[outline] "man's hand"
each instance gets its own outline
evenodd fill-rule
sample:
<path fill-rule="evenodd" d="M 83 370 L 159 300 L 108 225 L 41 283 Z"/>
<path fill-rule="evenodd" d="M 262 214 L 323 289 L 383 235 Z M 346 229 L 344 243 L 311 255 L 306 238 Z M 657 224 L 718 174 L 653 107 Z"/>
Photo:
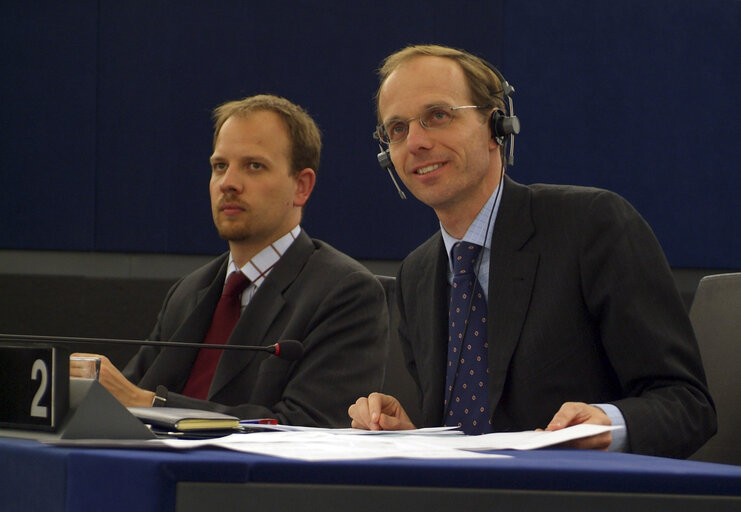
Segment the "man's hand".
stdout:
<path fill-rule="evenodd" d="M 125 406 L 133 406 L 146 407 L 151 406 L 154 399 L 154 392 L 142 389 L 136 386 L 125 378 L 121 372 L 114 366 L 106 356 L 96 354 L 82 353 L 75 353 L 71 356 L 92 357 L 100 358 L 101 362 L 99 377 L 99 382 L 117 399 Z M 78 371 L 71 362 L 70 367 L 70 377 L 79 377 Z"/>
<path fill-rule="evenodd" d="M 374 392 L 367 397 L 361 397 L 352 405 L 348 409 L 348 413 L 352 420 L 351 427 L 356 428 L 370 430 L 408 430 L 416 428 L 397 399 L 389 395 Z"/>
<path fill-rule="evenodd" d="M 612 424 L 608 416 L 599 408 L 585 403 L 577 402 L 565 402 L 551 420 L 545 430 L 548 431 L 555 431 L 570 426 L 584 423 L 604 425 L 610 425 Z M 585 449 L 591 449 L 607 451 L 612 441 L 612 436 L 610 432 L 597 435 L 564 443 L 562 445 L 570 448 Z"/>

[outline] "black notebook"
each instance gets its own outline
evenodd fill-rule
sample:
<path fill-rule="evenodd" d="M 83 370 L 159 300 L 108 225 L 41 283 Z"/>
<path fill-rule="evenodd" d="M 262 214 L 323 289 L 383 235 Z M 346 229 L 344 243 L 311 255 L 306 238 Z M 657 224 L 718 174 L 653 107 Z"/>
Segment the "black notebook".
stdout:
<path fill-rule="evenodd" d="M 220 430 L 237 429 L 239 425 L 239 419 L 233 416 L 216 412 L 196 409 L 161 407 L 128 407 L 129 411 L 143 422 L 149 424 L 154 427 L 180 431 L 213 430 Z"/>

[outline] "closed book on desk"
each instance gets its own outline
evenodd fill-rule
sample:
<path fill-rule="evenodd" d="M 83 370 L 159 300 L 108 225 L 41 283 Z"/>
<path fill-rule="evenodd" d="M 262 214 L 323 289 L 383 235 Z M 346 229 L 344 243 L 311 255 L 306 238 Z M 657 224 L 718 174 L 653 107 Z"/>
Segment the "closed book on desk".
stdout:
<path fill-rule="evenodd" d="M 217 412 L 195 409 L 160 407 L 128 407 L 129 411 L 143 422 L 159 428 L 181 431 L 238 429 L 240 421 L 237 417 Z"/>

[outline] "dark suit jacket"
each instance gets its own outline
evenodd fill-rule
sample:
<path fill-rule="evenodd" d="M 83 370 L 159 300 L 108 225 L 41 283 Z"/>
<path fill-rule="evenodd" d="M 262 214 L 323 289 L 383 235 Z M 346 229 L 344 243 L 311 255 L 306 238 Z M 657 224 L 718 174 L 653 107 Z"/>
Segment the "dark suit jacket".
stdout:
<path fill-rule="evenodd" d="M 140 350 L 129 363 L 123 373 L 144 389 L 154 390 L 159 384 L 168 387 L 167 406 L 207 409 L 230 413 L 242 418 L 275 417 L 282 423 L 310 426 L 350 426 L 346 408 L 357 399 L 381 387 L 388 348 L 388 315 L 383 289 L 375 277 L 356 261 L 320 241 L 312 240 L 303 231 L 261 285 L 243 312 L 228 342 L 243 345 L 270 345 L 280 340 L 293 339 L 303 342 L 304 356 L 298 361 L 284 361 L 265 352 L 231 351 L 223 353 L 213 379 L 206 402 L 180 395 L 199 349 L 147 347 Z M 190 274 L 173 286 L 166 298 L 151 340 L 199 342 L 204 339 L 223 288 L 228 258 L 228 252 Z"/>
<path fill-rule="evenodd" d="M 649 226 L 623 198 L 605 190 L 549 185 L 522 186 L 506 177 L 492 242 L 488 304 L 489 393 L 494 431 L 513 431 L 545 427 L 563 402 L 612 403 L 620 409 L 626 421 L 630 451 L 678 457 L 688 457 L 716 431 L 716 419 L 694 334 L 665 257 Z M 404 259 L 397 278 L 400 319 L 399 335 L 410 372 L 420 386 L 424 425 L 429 426 L 442 424 L 445 374 L 448 306 L 447 255 L 439 232 Z"/>

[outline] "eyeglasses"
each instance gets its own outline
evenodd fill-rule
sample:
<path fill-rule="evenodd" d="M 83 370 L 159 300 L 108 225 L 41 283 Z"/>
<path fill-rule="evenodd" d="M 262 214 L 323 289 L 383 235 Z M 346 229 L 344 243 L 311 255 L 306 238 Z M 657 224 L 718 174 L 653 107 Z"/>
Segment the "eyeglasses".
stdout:
<path fill-rule="evenodd" d="M 373 136 L 376 139 L 386 144 L 393 144 L 401 142 L 405 140 L 409 131 L 409 124 L 415 120 L 419 120 L 421 126 L 426 129 L 440 129 L 446 127 L 451 123 L 455 116 L 454 111 L 462 109 L 479 109 L 487 107 L 470 105 L 453 107 L 441 105 L 426 108 L 418 117 L 410 118 L 406 120 L 393 119 L 383 124 L 377 126 Z"/>

